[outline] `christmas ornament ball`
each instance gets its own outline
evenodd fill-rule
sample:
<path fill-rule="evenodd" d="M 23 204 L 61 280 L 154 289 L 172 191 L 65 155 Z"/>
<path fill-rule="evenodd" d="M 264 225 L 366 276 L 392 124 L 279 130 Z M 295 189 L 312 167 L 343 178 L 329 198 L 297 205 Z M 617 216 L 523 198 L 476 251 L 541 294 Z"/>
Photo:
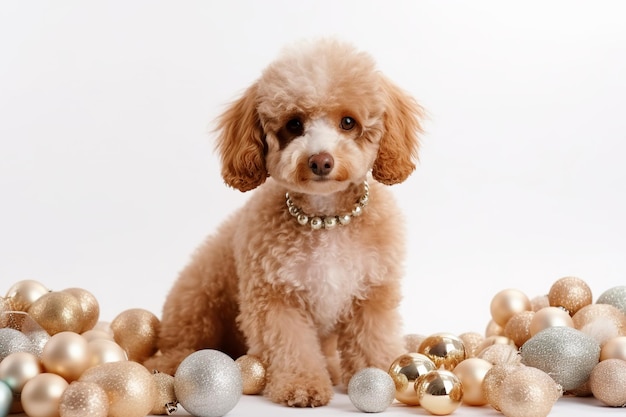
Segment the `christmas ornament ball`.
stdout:
<path fill-rule="evenodd" d="M 493 321 L 503 328 L 511 317 L 515 314 L 524 311 L 531 310 L 530 300 L 526 294 L 519 290 L 515 289 L 505 289 L 497 293 L 492 299 L 490 306 L 490 310 Z"/>
<path fill-rule="evenodd" d="M 583 307 L 592 303 L 592 292 L 586 282 L 579 278 L 575 277 L 565 277 L 556 281 L 551 287 L 548 294 L 548 298 L 551 306 L 557 307 L 561 307 L 568 311 L 569 315 L 573 315 Z"/>
<path fill-rule="evenodd" d="M 83 372 L 87 369 L 88 363 L 88 342 L 80 335 L 73 332 L 61 332 L 52 336 L 44 347 L 41 357 L 41 361 L 47 372 L 51 372 L 61 376 L 70 382 L 78 379 Z"/>
<path fill-rule="evenodd" d="M 190 413 L 198 417 L 221 417 L 233 409 L 241 397 L 243 389 L 243 384 L 239 368 L 229 356 L 216 350 L 204 349 L 195 352 L 185 358 L 179 366 L 174 376 L 174 385 L 176 397 L 182 406 Z"/>
<path fill-rule="evenodd" d="M 79 301 L 76 297 L 68 293 L 58 291 L 55 291 L 44 294 L 32 303 L 28 310 L 28 314 L 44 329 L 51 335 L 65 331 L 69 331 L 77 333 L 81 331 L 83 325 L 83 321 L 82 317 L 83 311 Z"/>
<path fill-rule="evenodd" d="M 554 404 L 562 394 L 561 388 L 557 385 L 551 377 L 544 372 L 536 368 L 525 366 L 521 366 L 513 372 L 506 376 L 502 383 L 499 405 L 502 413 L 507 417 L 546 417 L 550 412 Z"/>
<path fill-rule="evenodd" d="M 400 356 L 393 361 L 388 372 L 395 386 L 395 398 L 402 403 L 409 405 L 419 405 L 419 399 L 415 390 L 415 384 L 418 379 L 429 372 L 436 369 L 434 362 L 425 355 L 417 353 L 407 353 Z"/>
<path fill-rule="evenodd" d="M 57 417 L 61 397 L 68 385 L 65 379 L 58 375 L 51 373 L 41 373 L 32 378 L 24 385 L 21 395 L 21 402 L 25 413 L 30 417 Z"/>
<path fill-rule="evenodd" d="M 248 395 L 253 395 L 260 394 L 264 389 L 266 381 L 266 370 L 260 359 L 252 355 L 243 355 L 235 361 L 241 373 L 243 385 L 243 394 Z"/>
<path fill-rule="evenodd" d="M 626 316 L 626 286 L 617 286 L 609 289 L 604 292 L 600 295 L 596 301 L 596 304 L 606 304 L 611 305 L 617 308 Z"/>
<path fill-rule="evenodd" d="M 415 388 L 419 398 L 421 407 L 430 413 L 436 415 L 448 415 L 455 411 L 461 403 L 463 398 L 463 388 L 461 382 L 457 376 L 450 371 L 442 370 L 436 370 L 430 372 L 419 379 L 416 384 Z"/>
<path fill-rule="evenodd" d="M 441 333 L 436 333 L 425 338 L 418 348 L 418 352 L 426 356 L 434 362 L 436 368 L 444 367 L 447 370 L 451 371 L 455 366 L 466 358 L 465 347 L 461 339 L 453 334 L 443 332 Z"/>
<path fill-rule="evenodd" d="M 8 301 L 11 310 L 24 311 L 28 311 L 28 310 L 32 303 L 45 294 L 50 291 L 41 283 L 35 280 L 23 280 L 17 282 L 10 287 L 6 294 L 6 300 Z"/>
<path fill-rule="evenodd" d="M 626 385 L 626 361 L 619 359 L 608 359 L 598 363 L 594 368 L 591 373 L 589 381 L 590 388 L 595 398 L 607 405 L 613 407 L 622 407 L 626 405 L 626 391 L 624 388 Z"/>
<path fill-rule="evenodd" d="M 487 400 L 486 400 L 482 390 L 482 383 L 487 372 L 492 368 L 493 364 L 483 359 L 473 357 L 475 358 L 469 358 L 458 364 L 452 372 L 459 378 L 463 387 L 463 403 L 474 406 L 481 406 L 487 404 Z"/>
<path fill-rule="evenodd" d="M 373 413 L 381 412 L 387 409 L 394 400 L 396 391 L 394 382 L 389 374 L 378 368 L 364 368 L 358 372 L 350 379 L 347 390 L 349 398 L 353 405 L 362 412 Z"/>
<path fill-rule="evenodd" d="M 35 354 L 36 353 L 36 349 L 32 341 L 23 333 L 12 328 L 0 328 L 0 361 L 4 360 L 9 355 L 16 352 L 27 352 Z"/>
<path fill-rule="evenodd" d="M 109 400 L 105 391 L 97 383 L 87 382 L 73 381 L 66 389 L 60 399 L 59 412 L 60 417 L 107 417 L 109 409 Z"/>
<path fill-rule="evenodd" d="M 6 383 L 15 394 L 20 394 L 26 382 L 42 372 L 39 358 L 32 354 L 27 352 L 14 352 L 0 362 L 0 380 Z"/>
<path fill-rule="evenodd" d="M 13 393 L 9 385 L 2 380 L 0 380 L 0 416 L 6 416 L 10 411 L 13 400 Z"/>
<path fill-rule="evenodd" d="M 114 339 L 127 353 L 129 360 L 142 363 L 157 351 L 156 342 L 160 325 L 160 321 L 154 314 L 147 310 L 138 308 L 130 309 L 124 311 L 114 318 L 110 325 L 114 335 Z"/>

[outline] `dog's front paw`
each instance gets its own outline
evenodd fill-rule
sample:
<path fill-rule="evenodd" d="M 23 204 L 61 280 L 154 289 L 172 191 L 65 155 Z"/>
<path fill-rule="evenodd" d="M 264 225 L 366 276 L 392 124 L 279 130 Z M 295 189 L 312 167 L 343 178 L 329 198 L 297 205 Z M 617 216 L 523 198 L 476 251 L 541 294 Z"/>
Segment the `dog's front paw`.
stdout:
<path fill-rule="evenodd" d="M 273 401 L 293 407 L 314 407 L 326 405 L 330 402 L 333 394 L 332 384 L 330 378 L 326 375 L 307 375 L 301 376 L 290 374 L 273 374 L 267 384 L 265 390 L 265 395 Z"/>

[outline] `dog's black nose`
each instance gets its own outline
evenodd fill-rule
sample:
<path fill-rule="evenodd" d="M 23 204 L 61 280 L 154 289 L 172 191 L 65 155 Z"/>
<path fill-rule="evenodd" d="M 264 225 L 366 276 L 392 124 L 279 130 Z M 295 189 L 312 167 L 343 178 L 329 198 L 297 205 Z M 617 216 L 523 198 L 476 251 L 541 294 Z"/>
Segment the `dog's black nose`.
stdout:
<path fill-rule="evenodd" d="M 309 157 L 309 167 L 315 175 L 323 176 L 327 175 L 332 171 L 334 164 L 334 160 L 331 154 L 327 152 L 323 152 L 316 154 Z"/>

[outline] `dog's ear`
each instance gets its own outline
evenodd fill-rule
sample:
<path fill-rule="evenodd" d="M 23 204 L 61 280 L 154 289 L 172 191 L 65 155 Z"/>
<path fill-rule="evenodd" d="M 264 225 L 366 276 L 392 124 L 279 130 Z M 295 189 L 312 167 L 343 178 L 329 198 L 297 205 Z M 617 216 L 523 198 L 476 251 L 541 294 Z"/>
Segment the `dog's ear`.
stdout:
<path fill-rule="evenodd" d="M 222 168 L 221 173 L 226 184 L 243 192 L 254 189 L 263 183 L 268 175 L 265 163 L 265 138 L 257 110 L 257 85 L 255 84 L 246 90 L 242 97 L 231 104 L 217 120 L 217 129 L 219 133 L 216 146 L 221 158 Z"/>
<path fill-rule="evenodd" d="M 403 182 L 414 170 L 419 145 L 418 136 L 422 131 L 420 120 L 423 116 L 423 109 L 415 100 L 383 75 L 380 74 L 385 103 L 384 126 L 384 131 L 377 157 L 374 163 L 372 174 L 377 181 L 389 185 Z"/>

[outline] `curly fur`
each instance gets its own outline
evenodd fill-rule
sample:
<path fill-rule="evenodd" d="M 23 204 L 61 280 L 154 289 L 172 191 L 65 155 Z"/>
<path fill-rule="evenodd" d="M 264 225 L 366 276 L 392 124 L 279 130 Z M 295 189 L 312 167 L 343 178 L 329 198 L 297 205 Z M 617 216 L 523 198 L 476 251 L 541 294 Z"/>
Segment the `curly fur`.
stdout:
<path fill-rule="evenodd" d="M 173 374 L 180 361 L 196 349 L 218 348 L 235 357 L 246 353 L 260 357 L 267 367 L 267 382 L 264 394 L 275 402 L 293 406 L 317 406 L 329 403 L 335 383 L 347 382 L 355 372 L 370 365 L 385 369 L 403 350 L 399 310 L 404 242 L 402 217 L 386 185 L 404 181 L 415 168 L 420 129 L 421 106 L 378 71 L 371 56 L 335 39 L 295 44 L 267 67 L 259 79 L 223 113 L 218 122 L 217 150 L 221 157 L 223 178 L 227 184 L 244 192 L 259 187 L 247 202 L 200 246 L 173 286 L 164 306 L 157 355 L 145 362 L 147 367 Z M 285 192 L 304 212 L 319 216 L 349 213 L 363 192 L 364 179 L 370 179 L 370 204 L 349 224 L 329 230 L 314 230 L 297 222 L 286 210 Z M 330 155 L 332 165 L 329 172 L 321 173 L 311 167 L 312 155 Z M 355 122 L 353 128 L 345 129 L 346 116 Z M 288 123 L 298 120 L 297 130 Z"/>

